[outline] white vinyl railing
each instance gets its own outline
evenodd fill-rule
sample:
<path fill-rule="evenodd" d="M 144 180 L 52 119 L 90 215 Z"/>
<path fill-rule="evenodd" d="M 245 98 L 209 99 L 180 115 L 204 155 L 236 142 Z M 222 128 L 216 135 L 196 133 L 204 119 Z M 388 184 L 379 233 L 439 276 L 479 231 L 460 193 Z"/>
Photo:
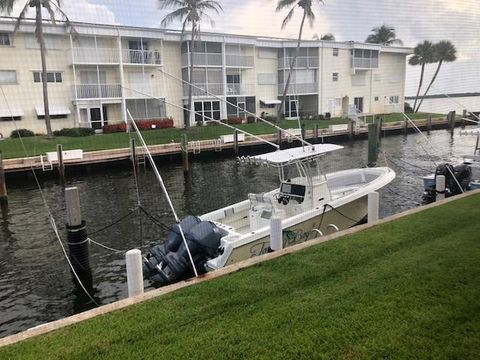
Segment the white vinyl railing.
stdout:
<path fill-rule="evenodd" d="M 112 48 L 86 48 L 78 47 L 72 49 L 73 53 L 73 59 L 74 63 L 81 64 L 87 64 L 115 63 L 119 63 L 119 54 L 118 49 Z"/>
<path fill-rule="evenodd" d="M 216 53 L 193 53 L 193 64 L 196 66 L 222 66 L 222 54 Z M 182 66 L 188 66 L 189 54 L 190 53 L 183 53 L 182 56 Z"/>
<path fill-rule="evenodd" d="M 223 95 L 223 84 L 219 83 L 200 84 L 196 83 L 195 83 L 193 88 L 192 86 L 192 92 L 193 96 L 203 96 L 207 97 L 211 96 L 208 94 L 219 95 Z M 184 96 L 188 96 L 189 89 L 188 85 L 184 84 L 183 90 L 183 94 Z"/>
<path fill-rule="evenodd" d="M 245 84 L 231 83 L 227 83 L 226 86 L 226 94 L 227 96 L 232 95 L 254 95 L 255 89 L 255 85 L 253 84 Z"/>
<path fill-rule="evenodd" d="M 76 87 L 76 99 L 88 99 L 111 98 L 121 98 L 122 94 L 121 85 L 119 84 L 77 84 Z M 75 86 L 72 86 L 73 92 L 75 96 Z"/>
<path fill-rule="evenodd" d="M 122 52 L 122 59 L 124 63 L 131 64 L 142 64 L 161 65 L 161 55 L 159 51 L 153 50 L 139 50 L 123 49 Z"/>
<path fill-rule="evenodd" d="M 314 93 L 318 93 L 318 83 L 290 83 L 288 89 L 287 94 L 293 95 L 296 94 Z M 278 87 L 278 94 L 283 94 L 284 88 L 284 84 L 279 84 Z"/>
<path fill-rule="evenodd" d="M 355 68 L 361 68 L 365 69 L 378 68 L 378 58 L 364 58 L 352 57 L 352 67 Z"/>
<path fill-rule="evenodd" d="M 252 56 L 238 55 L 226 55 L 226 66 L 241 67 L 253 67 L 254 65 L 254 57 Z"/>
<path fill-rule="evenodd" d="M 162 89 L 159 87 L 152 86 L 147 84 L 148 85 L 142 84 L 132 84 L 124 88 L 124 94 L 126 98 L 146 98 L 150 97 L 159 98 L 163 98 Z"/>
<path fill-rule="evenodd" d="M 298 56 L 295 61 L 294 66 L 294 68 L 317 68 L 319 64 L 318 57 L 308 56 Z M 293 57 L 282 57 L 278 59 L 278 67 L 281 69 L 285 68 L 289 68 L 293 59 Z"/>

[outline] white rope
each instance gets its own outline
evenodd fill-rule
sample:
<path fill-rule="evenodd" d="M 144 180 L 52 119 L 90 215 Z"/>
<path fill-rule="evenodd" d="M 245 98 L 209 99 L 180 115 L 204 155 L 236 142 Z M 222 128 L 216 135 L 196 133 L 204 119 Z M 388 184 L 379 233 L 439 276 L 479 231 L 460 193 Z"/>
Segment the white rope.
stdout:
<path fill-rule="evenodd" d="M 169 73 L 162 69 L 157 69 L 161 72 L 174 79 L 199 90 L 200 90 L 206 94 L 228 104 L 249 114 L 259 120 L 267 124 L 272 126 L 278 130 L 285 132 L 292 137 L 300 141 L 305 145 L 312 146 L 312 144 L 306 141 L 285 129 L 282 128 L 260 117 L 253 113 L 246 110 L 247 109 L 242 109 L 235 104 L 229 102 L 221 97 L 209 92 L 205 89 L 203 89 L 195 85 L 173 75 Z M 193 110 L 188 109 L 189 112 Z"/>
<path fill-rule="evenodd" d="M 90 238 L 87 238 L 87 241 L 101 247 L 112 251 L 116 253 L 126 253 L 126 250 L 121 250 L 106 246 L 106 245 L 100 243 L 95 241 Z"/>
<path fill-rule="evenodd" d="M 463 105 L 463 104 L 451 97 L 447 94 L 443 92 L 443 89 L 440 89 L 434 86 L 431 87 L 437 90 L 443 95 L 444 95 L 450 100 L 460 106 L 473 116 L 479 121 L 480 121 L 480 117 L 476 115 L 472 112 L 468 111 L 467 107 Z"/>
<path fill-rule="evenodd" d="M 185 246 L 193 269 L 196 277 L 198 277 L 198 273 L 196 268 L 187 242 L 182 228 L 180 224 L 180 220 L 176 212 L 170 197 L 166 188 L 164 184 L 162 176 L 161 176 L 148 147 L 146 144 L 144 139 L 128 109 L 127 110 L 127 115 L 129 116 L 131 123 L 135 129 L 145 151 L 159 183 L 166 197 L 168 203 L 176 222 L 178 225 L 183 242 Z M 126 121 L 127 125 L 128 127 L 128 121 Z"/>
<path fill-rule="evenodd" d="M 122 88 L 132 91 L 144 96 L 164 102 L 164 103 L 180 109 L 190 111 L 197 115 L 200 115 L 207 119 L 207 121 L 211 121 L 240 132 L 246 135 L 254 138 L 258 140 L 266 143 L 278 149 L 279 149 L 279 145 L 273 143 L 259 136 L 255 135 L 243 130 L 222 122 L 218 120 L 211 118 L 193 110 L 190 110 L 185 107 L 169 102 L 162 98 L 158 98 L 146 93 L 124 86 Z"/>

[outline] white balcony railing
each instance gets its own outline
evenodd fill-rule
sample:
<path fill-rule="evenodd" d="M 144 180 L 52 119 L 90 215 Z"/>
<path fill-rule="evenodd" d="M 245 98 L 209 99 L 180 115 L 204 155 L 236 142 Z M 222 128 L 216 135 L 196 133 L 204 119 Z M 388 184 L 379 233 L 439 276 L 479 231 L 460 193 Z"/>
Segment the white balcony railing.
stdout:
<path fill-rule="evenodd" d="M 74 63 L 79 64 L 112 64 L 119 63 L 119 54 L 118 49 L 112 48 L 85 48 L 79 47 L 77 48 L 73 48 L 73 59 Z"/>
<path fill-rule="evenodd" d="M 245 84 L 231 83 L 227 83 L 226 86 L 226 94 L 227 96 L 232 95 L 254 95 L 255 91 L 255 85 L 253 84 Z"/>
<path fill-rule="evenodd" d="M 303 94 L 318 93 L 318 83 L 290 83 L 288 89 L 287 94 L 291 95 L 298 94 Z M 283 94 L 284 89 L 284 85 L 279 83 L 278 88 L 278 94 Z"/>
<path fill-rule="evenodd" d="M 319 63 L 318 58 L 319 57 L 305 56 L 298 56 L 295 61 L 294 66 L 294 68 L 318 68 Z M 282 69 L 285 68 L 289 68 L 293 59 L 293 57 L 282 57 L 278 59 L 278 68 Z"/>
<path fill-rule="evenodd" d="M 363 58 L 353 57 L 352 60 L 352 67 L 354 68 L 369 69 L 374 68 L 378 68 L 378 58 Z"/>
<path fill-rule="evenodd" d="M 223 84 L 219 83 L 200 84 L 196 83 L 192 88 L 192 92 L 193 96 L 202 96 L 207 97 L 211 96 L 208 94 L 219 95 L 223 95 Z M 184 96 L 188 96 L 189 88 L 189 86 L 185 84 L 183 88 L 183 94 Z"/>
<path fill-rule="evenodd" d="M 122 57 L 123 63 L 130 64 L 140 64 L 161 65 L 161 55 L 159 51 L 153 50 L 155 51 L 149 50 L 139 50 L 123 49 L 122 52 Z"/>
<path fill-rule="evenodd" d="M 196 66 L 222 66 L 222 54 L 216 53 L 193 53 L 193 64 Z M 182 66 L 188 66 L 189 57 L 189 53 L 186 53 L 182 54 Z"/>
<path fill-rule="evenodd" d="M 133 84 L 124 88 L 124 96 L 127 98 L 144 98 L 148 97 L 159 98 L 163 98 L 162 89 L 154 86 L 142 84 Z"/>
<path fill-rule="evenodd" d="M 119 84 L 77 84 L 76 87 L 76 99 L 89 99 L 112 98 L 121 98 L 122 94 L 121 85 Z M 73 93 L 75 94 L 75 86 L 72 86 Z"/>
<path fill-rule="evenodd" d="M 236 55 L 226 55 L 226 66 L 241 67 L 253 67 L 254 65 L 254 57 L 252 56 Z"/>

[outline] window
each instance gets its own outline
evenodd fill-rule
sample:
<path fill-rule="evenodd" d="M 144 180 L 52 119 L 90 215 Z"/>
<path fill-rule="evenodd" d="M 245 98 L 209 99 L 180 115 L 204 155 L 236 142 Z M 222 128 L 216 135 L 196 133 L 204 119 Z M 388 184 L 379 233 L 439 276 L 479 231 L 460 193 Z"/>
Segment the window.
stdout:
<path fill-rule="evenodd" d="M 232 75 L 226 75 L 226 80 L 227 84 L 239 84 L 241 82 L 240 79 L 240 75 L 236 74 Z"/>
<path fill-rule="evenodd" d="M 337 73 L 333 73 L 332 75 L 332 79 L 335 83 L 336 82 L 339 80 L 339 74 Z"/>
<path fill-rule="evenodd" d="M 389 99 L 389 104 L 398 104 L 399 102 L 399 96 L 390 96 Z"/>
<path fill-rule="evenodd" d="M 61 72 L 47 72 L 47 82 L 52 83 L 61 83 L 62 81 L 62 76 Z M 34 71 L 33 74 L 33 79 L 35 83 L 39 83 L 42 82 L 42 72 L 40 71 Z"/>
<path fill-rule="evenodd" d="M 10 38 L 10 34 L 8 33 L 0 33 L 0 46 L 9 46 L 11 45 Z"/>
<path fill-rule="evenodd" d="M 258 73 L 257 75 L 257 79 L 258 85 L 274 85 L 276 84 L 275 79 L 275 73 Z"/>
<path fill-rule="evenodd" d="M 0 85 L 17 84 L 17 78 L 16 71 L 14 70 L 0 70 Z"/>
<path fill-rule="evenodd" d="M 200 101 L 194 103 L 195 117 L 195 121 L 209 121 L 211 117 L 216 120 L 220 120 L 220 101 Z"/>
<path fill-rule="evenodd" d="M 333 48 L 333 56 L 338 56 L 339 54 L 339 49 L 337 48 Z"/>

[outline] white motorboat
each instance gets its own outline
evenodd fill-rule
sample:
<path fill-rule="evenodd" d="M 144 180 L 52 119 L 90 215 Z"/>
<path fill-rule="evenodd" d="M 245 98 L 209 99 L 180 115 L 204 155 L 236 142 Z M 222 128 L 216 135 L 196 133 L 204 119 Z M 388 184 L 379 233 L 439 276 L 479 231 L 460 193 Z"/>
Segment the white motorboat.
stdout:
<path fill-rule="evenodd" d="M 284 248 L 319 236 L 351 227 L 365 220 L 367 213 L 367 194 L 378 190 L 392 181 L 395 177 L 395 172 L 387 167 L 350 169 L 326 174 L 322 171 L 322 159 L 326 153 L 342 149 L 342 146 L 331 144 L 319 144 L 282 150 L 239 159 L 246 165 L 274 167 L 278 170 L 280 187 L 264 193 L 249 194 L 246 200 L 225 207 L 197 217 L 187 217 L 180 224 L 187 240 L 198 272 L 204 272 L 218 268 L 268 252 L 270 238 L 270 218 L 275 217 L 282 219 L 283 239 Z M 152 247 L 145 261 L 145 271 L 155 282 L 170 283 L 192 275 L 191 269 L 188 265 L 187 248 L 183 244 L 176 224 L 164 244 Z M 186 274 L 178 274 L 181 270 Z"/>

